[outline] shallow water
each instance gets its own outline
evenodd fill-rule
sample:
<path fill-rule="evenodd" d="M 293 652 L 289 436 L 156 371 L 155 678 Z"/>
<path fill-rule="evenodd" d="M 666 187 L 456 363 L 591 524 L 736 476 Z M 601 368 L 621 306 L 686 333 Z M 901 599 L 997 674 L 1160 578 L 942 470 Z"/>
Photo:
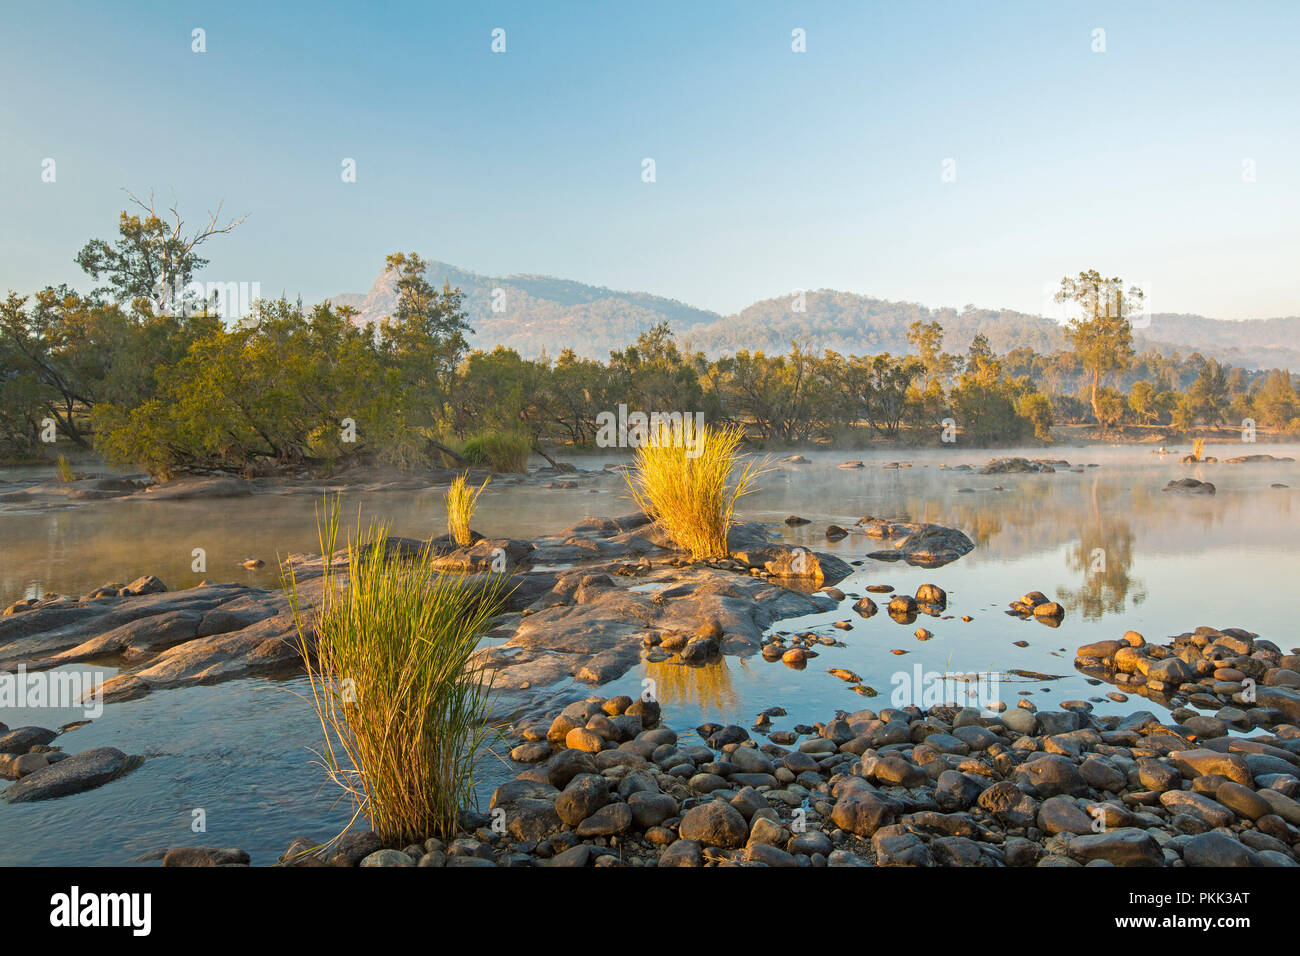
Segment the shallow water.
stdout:
<path fill-rule="evenodd" d="M 853 596 L 874 582 L 908 593 L 930 581 L 949 592 L 948 620 L 921 615 L 913 625 L 898 625 L 883 611 L 864 621 L 845 605 L 836 612 L 777 622 L 773 631 L 814 630 L 841 638 L 846 647 L 824 648 L 803 672 L 756 657 L 700 668 L 645 663 L 599 692 L 636 694 L 652 679 L 670 724 L 680 733 L 706 720 L 749 726 L 761 709 L 781 705 L 788 713 L 773 728 L 825 720 L 833 711 L 888 707 L 898 674 L 1020 669 L 1065 677 L 1051 682 L 1001 682 L 1000 695 L 1012 705 L 1022 691 L 1043 710 L 1113 689 L 1089 685 L 1072 667 L 1075 646 L 1136 629 L 1155 642 L 1203 624 L 1246 627 L 1289 649 L 1296 644 L 1290 583 L 1300 569 L 1296 551 L 1298 464 L 1184 465 L 1141 446 L 998 451 L 1100 465 L 1077 473 L 984 476 L 938 468 L 941 463 L 981 465 L 992 453 L 949 450 L 805 453 L 810 465 L 778 465 L 742 503 L 742 518 L 768 521 L 786 540 L 858 562 L 880 543 L 858 534 L 829 543 L 823 533 L 830 521 L 848 527 L 862 515 L 929 520 L 966 530 L 976 550 L 945 568 L 926 570 L 867 559 L 839 588 Z M 38 804 L 0 806 L 0 863 L 126 863 L 142 852 L 189 843 L 242 847 L 259 863 L 271 863 L 296 835 L 328 837 L 351 816 L 312 761 L 320 730 L 297 681 L 250 680 L 163 692 L 108 707 L 102 717 L 57 741 L 70 752 L 107 744 L 151 758 L 129 776 L 88 793 Z M 48 512 L 0 514 L 0 603 L 43 592 L 79 594 L 99 585 L 154 572 L 174 589 L 206 579 L 275 585 L 274 556 L 316 549 L 316 497 L 288 494 L 206 502 L 104 501 Z M 495 485 L 481 501 L 474 527 L 485 534 L 532 537 L 560 530 L 583 517 L 631 511 L 619 477 L 569 489 Z M 345 496 L 345 515 L 388 520 L 397 534 L 425 537 L 442 526 L 441 490 Z M 1004 615 L 1007 602 L 1034 588 L 1065 604 L 1067 617 L 1058 629 Z M 1216 483 L 1219 493 L 1209 498 L 1162 493 L 1166 481 L 1187 475 Z M 55 726 L 78 715 L 0 711 L 0 722 Z M 1256 452 L 1300 458 L 1300 446 L 1207 447 L 1219 457 Z M 829 666 L 852 669 L 880 694 L 865 698 L 825 671 Z M 1161 708 L 1135 695 L 1126 703 L 1096 701 L 1098 713 Z M 485 797 L 506 772 L 488 756 L 481 790 Z M 193 547 L 207 550 L 207 573 L 191 571 Z M 788 529 L 781 521 L 792 512 L 813 519 L 810 525 Z M 237 565 L 248 557 L 262 557 L 268 567 L 248 573 Z M 207 833 L 190 830 L 195 809 L 206 810 Z M 850 457 L 867 463 L 860 471 L 834 467 Z M 935 633 L 926 643 L 912 636 L 921 625 Z M 911 461 L 911 468 L 882 469 L 894 460 Z M 835 620 L 851 621 L 851 631 L 830 628 Z"/>

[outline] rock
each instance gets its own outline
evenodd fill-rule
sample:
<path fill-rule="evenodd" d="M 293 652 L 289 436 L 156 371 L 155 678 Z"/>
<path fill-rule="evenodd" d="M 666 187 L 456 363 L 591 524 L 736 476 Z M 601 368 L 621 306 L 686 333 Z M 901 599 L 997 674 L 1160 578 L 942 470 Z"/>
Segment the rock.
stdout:
<path fill-rule="evenodd" d="M 877 832 L 872 838 L 872 846 L 878 866 L 911 866 L 926 867 L 933 866 L 934 862 L 928 847 L 918 835 L 908 832 L 889 832 L 900 828 L 890 827 Z"/>
<path fill-rule="evenodd" d="M 239 849 L 227 849 L 202 846 L 174 848 L 167 850 L 162 859 L 161 866 L 166 867 L 206 867 L 229 866 L 248 866 L 251 858 L 248 853 Z M 408 859 L 407 865 L 412 865 Z"/>
<path fill-rule="evenodd" d="M 360 866 L 368 868 L 375 867 L 412 867 L 416 866 L 416 861 L 403 852 L 392 849 L 381 849 L 368 855 L 360 862 Z"/>
<path fill-rule="evenodd" d="M 1226 781 L 1215 790 L 1214 797 L 1217 801 L 1235 812 L 1238 816 L 1253 820 L 1274 812 L 1271 804 L 1248 787 L 1234 781 Z"/>
<path fill-rule="evenodd" d="M 788 843 L 787 848 L 791 854 L 810 856 L 820 854 L 824 856 L 830 854 L 834 849 L 833 844 L 829 836 L 819 830 L 810 829 L 792 836 Z"/>
<path fill-rule="evenodd" d="M 99 787 L 128 772 L 141 762 L 141 758 L 131 757 L 112 747 L 102 747 L 86 751 L 35 771 L 22 778 L 0 794 L 5 801 L 12 803 L 29 802 L 60 797 Z"/>
<path fill-rule="evenodd" d="M 1089 756 L 1080 764 L 1079 769 L 1081 775 L 1089 785 L 1098 790 L 1118 793 L 1124 789 L 1127 781 L 1126 775 L 1110 762 L 1097 756 Z"/>
<path fill-rule="evenodd" d="M 636 826 L 647 829 L 661 824 L 678 813 L 678 803 L 670 794 L 642 791 L 631 794 L 626 800 Z"/>
<path fill-rule="evenodd" d="M 797 868 L 798 864 L 794 856 L 787 852 L 769 844 L 761 843 L 752 843 L 747 846 L 744 857 L 750 862 L 776 867 Z"/>
<path fill-rule="evenodd" d="M 593 774 L 581 774 L 573 778 L 556 800 L 554 806 L 555 811 L 563 822 L 575 827 L 610 801 L 608 781 L 603 777 Z"/>
<path fill-rule="evenodd" d="M 1257 792 L 1259 796 L 1265 800 L 1271 805 L 1273 814 L 1293 826 L 1300 826 L 1300 802 L 1274 789 L 1264 789 Z"/>
<path fill-rule="evenodd" d="M 1222 753 L 1209 749 L 1190 749 L 1171 753 L 1169 758 L 1187 777 L 1195 777 L 1203 775 L 1219 775 L 1237 783 L 1249 786 L 1253 781 L 1253 777 L 1244 759 L 1239 755 Z"/>
<path fill-rule="evenodd" d="M 1161 847 L 1153 837 L 1138 828 L 1123 827 L 1100 833 L 1090 833 L 1079 836 L 1069 842 L 1068 851 L 1071 857 L 1086 864 L 1096 860 L 1104 860 L 1117 866 L 1158 867 L 1163 865 L 1164 861 Z"/>
<path fill-rule="evenodd" d="M 136 579 L 126 586 L 125 591 L 133 595 L 141 595 L 167 592 L 166 586 L 158 577 L 151 575 L 145 575 Z"/>
<path fill-rule="evenodd" d="M 1238 841 L 1220 832 L 1208 832 L 1192 836 L 1183 846 L 1182 857 L 1188 867 L 1250 867 L 1263 865 L 1256 853 Z"/>
<path fill-rule="evenodd" d="M 548 861 L 546 865 L 553 867 L 572 868 L 581 868 L 587 866 L 591 858 L 593 847 L 589 844 L 580 843 L 563 851 Z"/>
<path fill-rule="evenodd" d="M 697 842 L 689 839 L 678 839 L 664 850 L 659 857 L 658 867 L 702 867 L 703 858 L 701 845 Z"/>
<path fill-rule="evenodd" d="M 620 834 L 629 829 L 633 822 L 633 814 L 627 803 L 616 802 L 608 804 L 585 819 L 578 825 L 575 831 L 580 838 L 596 836 L 608 836 Z"/>
<path fill-rule="evenodd" d="M 1036 733 L 1038 725 L 1038 715 L 1034 712 L 1021 707 L 1010 708 L 997 717 L 1011 731 L 1026 736 L 1032 736 Z"/>
<path fill-rule="evenodd" d="M 832 822 L 839 828 L 860 836 L 870 837 L 882 826 L 893 820 L 893 810 L 872 793 L 860 790 L 844 793 L 834 805 L 831 816 Z"/>
<path fill-rule="evenodd" d="M 547 759 L 552 753 L 550 745 L 543 741 L 521 743 L 510 751 L 511 759 L 521 763 L 532 763 Z"/>
<path fill-rule="evenodd" d="M 55 731 L 33 726 L 27 726 L 14 729 L 0 736 L 0 754 L 23 754 L 29 752 L 32 747 L 49 745 L 57 735 Z"/>
<path fill-rule="evenodd" d="M 340 837 L 334 848 L 331 863 L 337 866 L 356 866 L 367 856 L 381 848 L 381 842 L 377 834 L 370 830 L 351 831 Z"/>
<path fill-rule="evenodd" d="M 893 544 L 892 548 L 868 553 L 868 557 L 879 560 L 903 560 L 914 566 L 933 568 L 948 564 L 973 550 L 974 543 L 961 531 L 936 525 L 927 524 L 918 526 L 909 526 L 915 529 Z"/>
<path fill-rule="evenodd" d="M 524 798 L 513 803 L 507 811 L 507 831 L 518 841 L 535 841 L 540 842 L 562 827 L 563 823 L 555 809 L 554 802 L 543 799 Z"/>
<path fill-rule="evenodd" d="M 1033 615 L 1036 619 L 1041 620 L 1054 621 L 1058 622 L 1062 620 L 1064 616 L 1064 609 L 1062 605 L 1057 602 L 1048 602 L 1035 606 L 1033 610 Z"/>
<path fill-rule="evenodd" d="M 565 739 L 565 746 L 572 750 L 584 751 L 590 753 L 599 753 L 604 743 L 600 735 L 593 731 L 585 728 L 575 728 L 567 732 Z"/>
<path fill-rule="evenodd" d="M 678 830 L 682 839 L 708 846 L 731 848 L 742 846 L 748 834 L 748 827 L 742 815 L 728 804 L 716 799 L 691 808 L 683 816 Z"/>
<path fill-rule="evenodd" d="M 546 766 L 547 777 L 551 785 L 559 789 L 565 788 L 573 778 L 583 773 L 594 774 L 598 772 L 591 754 L 578 750 L 564 750 L 551 759 Z"/>
<path fill-rule="evenodd" d="M 1038 802 L 1023 792 L 1013 782 L 1003 780 L 994 784 L 983 791 L 977 801 L 980 807 L 991 813 L 1007 826 L 1024 828 L 1033 825 L 1037 819 Z"/>
<path fill-rule="evenodd" d="M 944 589 L 934 584 L 927 583 L 919 586 L 915 595 L 916 603 L 923 605 L 929 605 L 941 610 L 946 608 L 947 602 L 947 596 Z"/>
<path fill-rule="evenodd" d="M 1072 799 L 1062 796 L 1054 796 L 1045 800 L 1039 809 L 1037 821 L 1039 828 L 1050 835 L 1061 833 L 1087 834 L 1092 832 L 1092 818 L 1080 808 Z"/>
<path fill-rule="evenodd" d="M 1210 827 L 1230 826 L 1234 821 L 1234 814 L 1221 804 L 1202 795 L 1188 791 L 1170 790 L 1161 794 L 1160 803 L 1175 814 L 1188 814 L 1202 821 Z"/>
<path fill-rule="evenodd" d="M 1013 781 L 1024 782 L 1033 788 L 1035 793 L 1043 798 L 1061 795 L 1075 796 L 1085 794 L 1088 789 L 1088 784 L 1071 761 L 1062 755 L 1044 754 L 1036 756 L 1017 767 L 1013 774 Z"/>
<path fill-rule="evenodd" d="M 939 776 L 935 793 L 935 799 L 940 809 L 946 812 L 964 811 L 976 802 L 981 792 L 980 786 L 966 774 L 951 770 L 946 770 Z"/>
<path fill-rule="evenodd" d="M 1215 495 L 1216 489 L 1212 483 L 1200 481 L 1191 477 L 1171 481 L 1164 487 L 1163 491 L 1187 494 L 1208 495 Z"/>
<path fill-rule="evenodd" d="M 50 762 L 44 753 L 28 753 L 10 757 L 9 769 L 13 776 L 20 779 L 38 770 L 48 766 Z"/>

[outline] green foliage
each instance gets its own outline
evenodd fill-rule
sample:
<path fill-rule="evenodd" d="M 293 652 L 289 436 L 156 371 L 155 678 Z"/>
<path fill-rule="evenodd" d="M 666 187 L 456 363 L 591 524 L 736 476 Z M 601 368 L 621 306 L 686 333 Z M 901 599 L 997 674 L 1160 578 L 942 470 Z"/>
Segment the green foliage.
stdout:
<path fill-rule="evenodd" d="M 1048 397 L 1035 391 L 1022 393 L 1015 401 L 1015 410 L 1017 415 L 1031 424 L 1035 438 L 1045 441 L 1051 441 L 1051 430 L 1054 423 L 1052 406 Z"/>
<path fill-rule="evenodd" d="M 493 471 L 507 473 L 522 473 L 527 471 L 527 462 L 532 444 L 527 437 L 518 433 L 503 433 L 491 432 L 474 436 L 465 441 L 458 450 L 462 458 L 474 465 L 490 467 Z"/>
<path fill-rule="evenodd" d="M 1134 286 L 1125 292 L 1123 280 L 1116 278 L 1104 279 L 1095 269 L 1080 273 L 1076 279 L 1064 277 L 1055 299 L 1059 302 L 1073 301 L 1082 309 L 1082 315 L 1070 320 L 1066 335 L 1083 367 L 1092 374 L 1090 397 L 1095 417 L 1100 424 L 1105 424 L 1098 393 L 1101 376 L 1108 372 L 1125 368 L 1133 359 L 1132 330 L 1128 316 L 1141 308 L 1144 294 Z"/>

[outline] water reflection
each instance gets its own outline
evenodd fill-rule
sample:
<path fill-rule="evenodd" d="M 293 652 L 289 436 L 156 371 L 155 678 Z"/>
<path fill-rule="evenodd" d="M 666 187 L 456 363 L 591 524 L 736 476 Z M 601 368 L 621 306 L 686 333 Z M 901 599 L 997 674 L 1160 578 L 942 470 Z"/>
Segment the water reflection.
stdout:
<path fill-rule="evenodd" d="M 654 682 L 654 692 L 660 702 L 669 706 L 686 702 L 719 712 L 731 712 L 738 704 L 727 657 L 702 666 L 692 666 L 671 662 L 646 662 L 645 677 Z M 733 658 L 729 661 L 742 668 L 746 665 L 741 659 Z"/>
<path fill-rule="evenodd" d="M 1058 590 L 1058 598 L 1067 608 L 1078 611 L 1085 620 L 1097 620 L 1107 613 L 1118 613 L 1125 610 L 1130 596 L 1134 607 L 1141 606 L 1147 595 L 1143 582 L 1132 577 L 1135 535 L 1123 511 L 1127 505 L 1117 488 L 1104 488 L 1095 480 L 1091 488 L 1091 519 L 1080 530 L 1080 538 L 1067 549 L 1065 559 L 1067 569 L 1083 575 L 1083 583 L 1077 588 L 1064 587 Z"/>

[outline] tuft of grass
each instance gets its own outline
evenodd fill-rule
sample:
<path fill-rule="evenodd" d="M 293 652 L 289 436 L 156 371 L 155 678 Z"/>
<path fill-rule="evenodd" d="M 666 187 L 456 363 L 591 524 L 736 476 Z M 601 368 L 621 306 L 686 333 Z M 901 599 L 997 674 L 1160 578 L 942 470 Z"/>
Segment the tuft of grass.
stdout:
<path fill-rule="evenodd" d="M 490 477 L 484 480 L 483 484 L 475 490 L 468 485 L 468 473 L 457 476 L 451 485 L 446 495 L 446 501 L 448 532 L 459 547 L 467 547 L 474 543 L 469 525 L 476 508 L 478 499 L 490 481 Z"/>
<path fill-rule="evenodd" d="M 68 458 L 64 454 L 60 454 L 57 463 L 57 477 L 59 482 L 64 483 L 68 483 L 75 480 L 75 476 Z"/>
<path fill-rule="evenodd" d="M 1198 461 L 1202 460 L 1204 456 L 1205 442 L 1204 438 L 1195 438 L 1193 441 L 1193 458 Z"/>
<path fill-rule="evenodd" d="M 754 489 L 755 481 L 765 471 L 763 463 L 747 462 L 733 485 L 728 485 L 729 476 L 739 462 L 739 450 L 744 437 L 743 428 L 735 425 L 719 427 L 704 425 L 697 432 L 681 435 L 664 426 L 660 433 L 638 447 L 632 468 L 624 474 L 636 505 L 658 522 L 679 548 L 696 560 L 728 556 L 727 534 L 733 523 L 736 501 Z"/>
<path fill-rule="evenodd" d="M 489 579 L 479 588 L 460 575 L 439 575 L 431 566 L 428 551 L 413 560 L 390 547 L 387 525 L 373 525 L 366 537 L 348 540 L 345 571 L 337 566 L 338 501 L 333 502 L 319 531 L 325 563 L 321 609 L 309 618 L 302 606 L 292 566 L 288 568 L 285 584 L 311 689 L 312 699 L 326 741 L 318 754 L 330 777 L 354 800 L 357 815 L 363 814 L 384 845 L 399 846 L 432 836 L 448 839 L 455 831 L 457 811 L 474 803 L 473 784 L 476 765 L 488 733 L 486 721 L 491 681 L 473 656 L 479 641 L 503 607 L 504 595 L 499 579 Z"/>
<path fill-rule="evenodd" d="M 463 458 L 475 465 L 486 466 L 497 472 L 508 473 L 525 473 L 532 445 L 530 440 L 522 434 L 490 432 L 474 436 L 466 440 L 458 450 Z"/>

